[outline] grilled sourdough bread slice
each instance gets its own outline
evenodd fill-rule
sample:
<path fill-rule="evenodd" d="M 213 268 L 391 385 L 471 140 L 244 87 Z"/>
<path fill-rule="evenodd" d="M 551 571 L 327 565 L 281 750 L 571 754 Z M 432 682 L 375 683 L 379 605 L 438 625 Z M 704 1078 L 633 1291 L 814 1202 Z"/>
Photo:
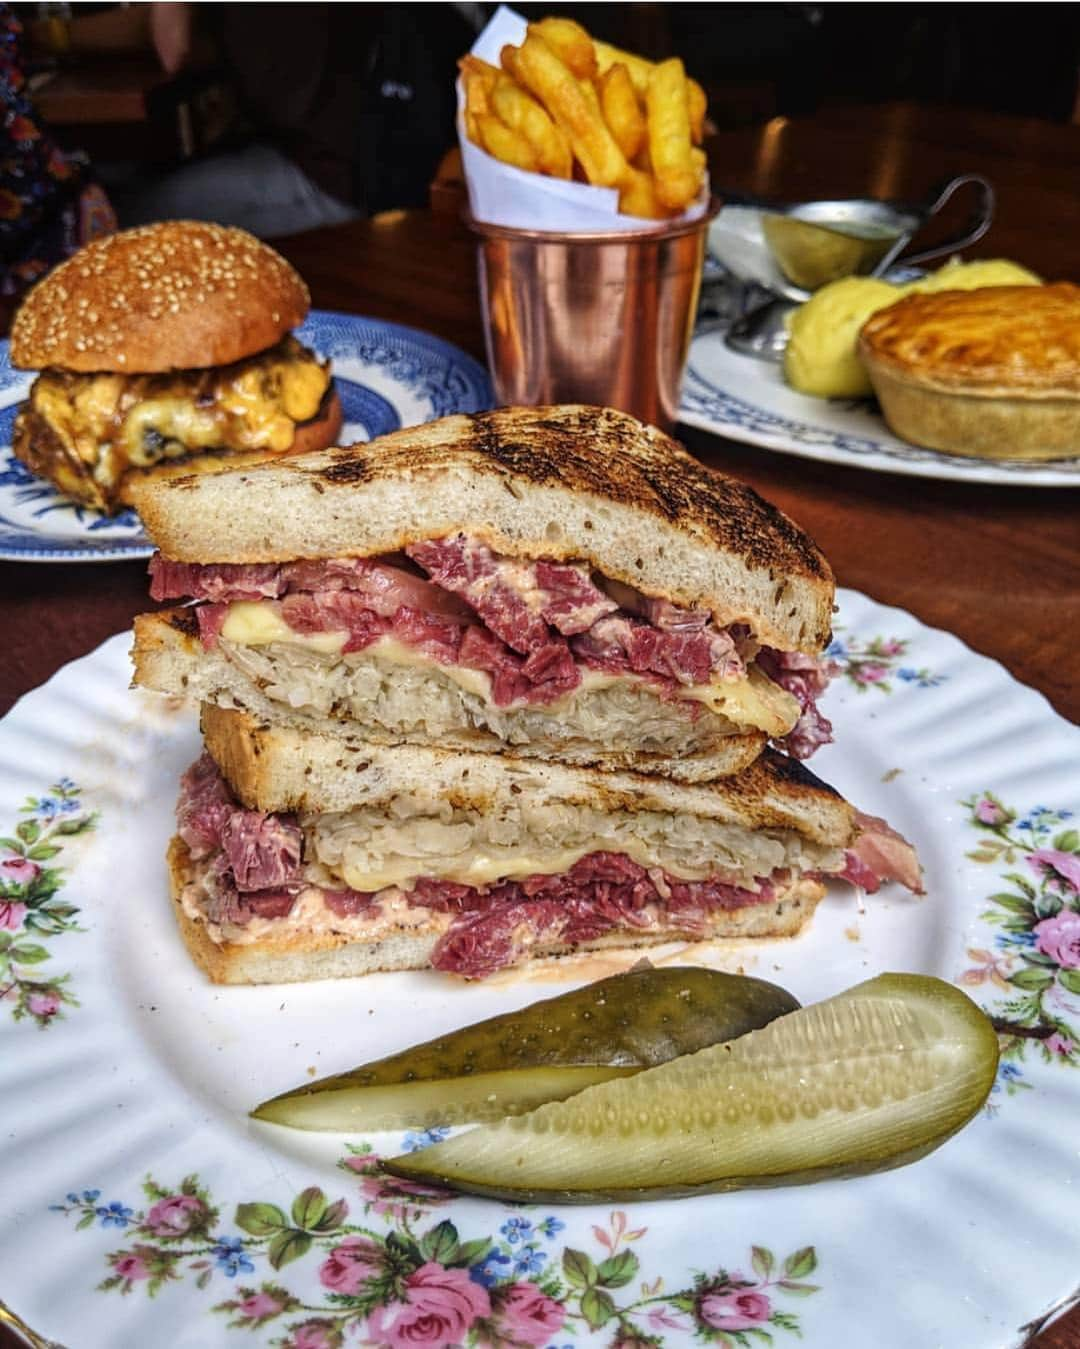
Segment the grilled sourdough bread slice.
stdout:
<path fill-rule="evenodd" d="M 807 534 L 747 486 L 703 466 L 665 434 L 613 409 L 568 405 L 451 416 L 362 444 L 294 456 L 258 468 L 132 484 L 132 499 L 156 547 L 168 560 L 204 564 L 370 557 L 398 553 L 409 545 L 464 533 L 504 556 L 584 562 L 605 577 L 682 606 L 708 610 L 719 625 L 745 623 L 760 642 L 785 651 L 820 652 L 829 640 L 834 590 L 832 571 Z"/>
<path fill-rule="evenodd" d="M 810 540 L 749 488 L 706 470 L 661 433 L 611 410 L 566 406 L 453 417 L 370 443 L 206 478 L 185 476 L 135 489 L 139 509 L 162 550 L 151 563 L 155 599 L 195 597 L 198 607 L 136 622 L 136 681 L 169 694 L 183 693 L 310 730 L 337 730 L 386 744 L 409 742 L 554 757 L 573 763 L 644 769 L 696 781 L 740 770 L 773 738 L 803 758 L 830 735 L 813 702 L 828 678 L 819 654 L 828 635 L 833 595 L 832 573 Z"/>

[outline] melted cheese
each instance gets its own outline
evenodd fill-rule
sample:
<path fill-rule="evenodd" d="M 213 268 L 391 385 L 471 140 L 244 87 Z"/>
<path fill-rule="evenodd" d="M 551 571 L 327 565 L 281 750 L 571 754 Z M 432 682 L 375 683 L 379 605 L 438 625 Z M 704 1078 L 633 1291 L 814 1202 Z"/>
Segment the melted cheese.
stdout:
<path fill-rule="evenodd" d="M 344 865 L 339 872 L 348 886 L 362 892 L 373 892 L 392 886 L 409 889 L 420 876 L 432 877 L 458 884 L 480 887 L 500 881 L 534 875 L 556 875 L 565 873 L 594 847 L 591 843 L 575 849 L 537 849 L 531 850 L 503 849 L 492 855 L 469 853 L 459 859 L 429 858 L 420 862 L 416 857 L 398 856 L 387 858 L 382 867 Z"/>
<path fill-rule="evenodd" d="M 297 633 L 286 624 L 275 604 L 261 601 L 236 601 L 231 603 L 220 634 L 223 638 L 238 645 L 257 646 L 277 642 L 286 642 L 309 649 L 329 654 L 339 654 L 347 639 L 347 632 L 326 632 L 307 634 Z"/>
<path fill-rule="evenodd" d="M 418 858 L 414 856 L 398 855 L 386 857 L 379 866 L 346 862 L 334 871 L 348 886 L 362 892 L 373 892 L 392 886 L 410 890 L 419 877 L 432 877 L 453 883 L 478 887 L 536 875 L 563 875 L 597 847 L 595 840 L 589 840 L 574 848 L 548 847 L 533 842 L 529 847 L 496 848 L 487 853 L 468 850 L 459 856 Z M 659 866 L 656 854 L 641 840 L 620 836 L 618 850 L 647 870 Z M 666 856 L 663 864 L 665 872 L 688 881 L 701 880 L 718 873 L 715 866 L 693 868 L 683 865 Z M 733 883 L 745 884 L 745 880 L 734 877 Z"/>
<path fill-rule="evenodd" d="M 368 649 L 383 659 L 402 666 L 420 667 L 429 669 L 434 667 L 461 687 L 467 692 L 473 693 L 487 701 L 491 700 L 491 677 L 486 672 L 457 665 L 444 665 L 433 660 L 422 652 L 389 636 L 383 636 Z"/>
<path fill-rule="evenodd" d="M 269 351 L 221 369 L 157 375 L 76 374 L 47 371 L 38 378 L 31 392 L 31 406 L 46 420 L 68 452 L 92 468 L 94 479 L 107 488 L 115 485 L 128 467 L 141 467 L 205 450 L 286 452 L 293 443 L 297 424 L 316 416 L 330 383 L 330 370 L 290 336 Z"/>
<path fill-rule="evenodd" d="M 754 666 L 746 676 L 734 680 L 717 678 L 704 685 L 685 686 L 678 696 L 700 702 L 737 726 L 759 729 L 771 736 L 782 736 L 792 729 L 799 716 L 799 704 L 793 696 L 775 684 Z M 345 632 L 300 635 L 287 626 L 273 601 L 232 602 L 221 636 L 239 645 L 257 646 L 277 642 L 286 642 L 329 653 L 339 652 L 347 639 Z M 423 652 L 387 635 L 365 648 L 365 652 L 398 665 L 430 669 L 435 668 L 465 690 L 491 702 L 491 678 L 486 672 L 438 662 Z M 614 674 L 584 669 L 580 686 L 560 699 L 544 706 L 555 716 L 575 698 L 610 686 L 622 680 L 641 678 L 633 674 Z"/>
<path fill-rule="evenodd" d="M 712 710 L 737 724 L 755 727 L 766 732 L 771 736 L 784 735 L 793 728 L 801 710 L 795 697 L 774 683 L 756 667 L 751 666 L 746 676 L 733 681 L 717 679 L 706 685 L 697 685 L 686 688 L 682 696 L 702 702 Z"/>

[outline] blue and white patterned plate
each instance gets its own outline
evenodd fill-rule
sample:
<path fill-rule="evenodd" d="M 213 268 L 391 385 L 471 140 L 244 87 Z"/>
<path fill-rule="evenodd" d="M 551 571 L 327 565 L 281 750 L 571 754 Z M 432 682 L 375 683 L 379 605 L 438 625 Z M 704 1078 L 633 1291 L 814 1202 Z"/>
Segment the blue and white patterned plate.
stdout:
<path fill-rule="evenodd" d="M 723 324 L 701 324 L 692 342 L 682 395 L 679 421 L 729 438 L 788 454 L 877 471 L 940 479 L 1017 486 L 1080 486 L 1080 457 L 1050 462 L 996 461 L 945 454 L 912 445 L 891 435 L 875 406 L 866 400 L 823 400 L 799 393 L 785 383 L 779 366 L 736 353 L 725 344 Z"/>
<path fill-rule="evenodd" d="M 296 333 L 300 340 L 333 362 L 335 381 L 344 409 L 343 441 L 360 441 L 453 413 L 483 410 L 492 405 L 492 391 L 486 370 L 470 356 L 438 337 L 397 324 L 328 311 L 313 311 Z M 149 556 L 153 549 L 132 510 L 109 518 L 71 502 L 15 459 L 10 449 L 14 416 L 34 376 L 12 368 L 7 341 L 0 342 L 0 559 L 30 561 L 104 561 Z"/>

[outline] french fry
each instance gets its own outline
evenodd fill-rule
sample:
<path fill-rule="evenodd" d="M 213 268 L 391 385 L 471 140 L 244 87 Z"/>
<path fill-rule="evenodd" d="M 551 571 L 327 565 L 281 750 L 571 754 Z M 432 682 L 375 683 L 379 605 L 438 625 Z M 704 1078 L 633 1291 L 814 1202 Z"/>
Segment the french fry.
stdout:
<path fill-rule="evenodd" d="M 624 214 L 652 219 L 662 219 L 672 213 L 659 201 L 656 192 L 655 180 L 649 173 L 630 167 L 619 191 L 619 211 Z"/>
<path fill-rule="evenodd" d="M 520 85 L 525 84 L 518 74 L 516 66 L 516 60 L 518 49 L 510 44 L 505 44 L 500 50 L 500 63 L 503 71 Z"/>
<path fill-rule="evenodd" d="M 538 32 L 578 79 L 593 79 L 598 73 L 597 58 L 592 37 L 580 24 L 568 18 L 548 17 L 529 25 L 529 32 Z"/>
<path fill-rule="evenodd" d="M 646 121 L 639 104 L 638 98 L 626 66 L 622 62 L 611 65 L 598 82 L 600 102 L 605 120 L 613 136 L 628 161 L 633 159 L 645 141 L 647 132 Z"/>
<path fill-rule="evenodd" d="M 465 98 L 464 117 L 468 139 L 477 144 L 482 143 L 478 119 L 491 113 L 490 94 L 500 74 L 499 70 L 469 53 L 459 61 Z"/>
<path fill-rule="evenodd" d="M 672 58 L 658 64 L 651 74 L 646 99 L 649 151 L 655 177 L 657 195 L 661 203 L 676 212 L 685 209 L 697 194 L 702 176 L 693 161 L 685 73 L 680 58 Z"/>
<path fill-rule="evenodd" d="M 466 81 L 471 81 L 478 84 L 490 94 L 501 73 L 500 69 L 469 52 L 459 60 L 458 65 Z"/>
<path fill-rule="evenodd" d="M 566 133 L 574 154 L 584 170 L 588 181 L 595 186 L 618 187 L 628 168 L 626 159 L 600 114 L 598 100 L 595 107 L 591 98 L 583 92 L 572 72 L 541 36 L 531 31 L 513 59 L 517 73 L 531 93 L 542 103 L 554 121 Z"/>
<path fill-rule="evenodd" d="M 621 64 L 625 66 L 636 91 L 643 99 L 647 91 L 654 63 L 633 53 L 628 52 L 595 39 L 593 45 L 601 77 L 615 64 Z"/>
<path fill-rule="evenodd" d="M 481 147 L 495 158 L 520 169 L 536 172 L 539 168 L 539 161 L 536 152 L 524 135 L 501 122 L 494 114 L 488 114 L 476 118 Z"/>
<path fill-rule="evenodd" d="M 675 58 L 658 64 L 594 39 L 579 24 L 567 18 L 551 17 L 529 24 L 523 45 L 502 47 L 497 67 L 470 54 L 460 60 L 466 136 L 496 158 L 522 170 L 618 189 L 622 213 L 658 220 L 681 212 L 696 197 L 707 168 L 702 144 L 707 102 L 701 86 L 686 77 L 682 62 Z"/>
<path fill-rule="evenodd" d="M 572 168 L 572 157 L 569 142 L 563 131 L 556 126 L 540 103 L 507 76 L 500 74 L 491 97 L 494 112 L 504 124 L 525 137 L 536 153 L 540 171 L 554 177 L 569 179 Z"/>
<path fill-rule="evenodd" d="M 645 99 L 651 74 L 655 66 L 652 61 L 595 39 L 594 46 L 601 78 L 616 64 L 622 64 L 626 66 L 635 90 L 641 99 Z M 692 137 L 695 144 L 702 144 L 707 101 L 704 89 L 697 81 L 687 78 L 687 85 Z"/>

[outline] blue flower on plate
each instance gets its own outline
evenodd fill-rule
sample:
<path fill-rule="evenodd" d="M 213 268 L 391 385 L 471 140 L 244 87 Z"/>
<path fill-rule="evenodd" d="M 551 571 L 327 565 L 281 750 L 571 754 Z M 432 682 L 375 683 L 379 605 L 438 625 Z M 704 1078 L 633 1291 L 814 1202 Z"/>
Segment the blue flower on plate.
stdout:
<path fill-rule="evenodd" d="M 995 944 L 999 949 L 1006 950 L 1021 948 L 1033 948 L 1036 941 L 1036 933 L 1030 931 L 1001 933 L 995 934 Z"/>
<path fill-rule="evenodd" d="M 446 1126 L 437 1126 L 423 1131 L 409 1131 L 405 1133 L 402 1145 L 403 1151 L 408 1152 L 418 1151 L 443 1141 L 447 1136 L 450 1129 Z"/>
<path fill-rule="evenodd" d="M 829 645 L 825 652 L 826 656 L 839 660 L 847 659 L 848 655 L 848 648 L 845 642 L 839 639 L 834 639 Z"/>
<path fill-rule="evenodd" d="M 545 1252 L 533 1245 L 528 1245 L 517 1252 L 513 1268 L 515 1276 L 523 1278 L 538 1275 L 542 1272 L 548 1258 Z"/>
<path fill-rule="evenodd" d="M 508 1276 L 511 1263 L 511 1257 L 497 1250 L 491 1250 L 482 1260 L 470 1267 L 469 1276 L 472 1281 L 486 1288 L 490 1288 L 501 1282 Z"/>
<path fill-rule="evenodd" d="M 91 1206 L 95 1204 L 101 1192 L 96 1190 L 84 1190 L 81 1195 L 76 1192 L 68 1192 L 65 1197 L 66 1204 L 75 1206 L 86 1205 Z M 65 1211 L 65 1206 L 61 1204 L 49 1205 L 51 1211 Z"/>
<path fill-rule="evenodd" d="M 212 1252 L 216 1265 L 230 1278 L 236 1277 L 240 1272 L 249 1273 L 254 1272 L 254 1264 L 243 1249 L 243 1240 L 237 1236 L 222 1236 L 213 1248 Z"/>
<path fill-rule="evenodd" d="M 530 1219 L 518 1216 L 512 1216 L 500 1228 L 501 1233 L 511 1245 L 524 1240 L 532 1234 L 532 1223 Z"/>
<path fill-rule="evenodd" d="M 125 1228 L 133 1218 L 133 1210 L 118 1201 L 113 1201 L 107 1206 L 100 1206 L 95 1209 L 96 1215 L 101 1221 L 102 1227 L 114 1226 L 118 1228 Z M 100 1192 L 93 1192 L 95 1195 Z"/>
<path fill-rule="evenodd" d="M 565 1229 L 566 1224 L 552 1214 L 540 1222 L 537 1225 L 537 1230 L 543 1235 L 548 1238 L 552 1238 L 558 1233 Z"/>
<path fill-rule="evenodd" d="M 1018 822 L 1017 828 L 1037 832 L 1045 832 L 1056 824 L 1072 817 L 1072 812 L 1067 810 L 1054 810 L 1040 805 L 1034 807 L 1029 814 Z"/>
<path fill-rule="evenodd" d="M 51 820 L 60 815 L 77 813 L 80 809 L 80 804 L 77 800 L 69 798 L 44 797 L 39 799 L 33 813 L 44 820 Z"/>
<path fill-rule="evenodd" d="M 1017 1063 L 1007 1062 L 1000 1062 L 996 1079 L 991 1089 L 991 1095 L 999 1093 L 1003 1086 L 1007 1088 L 1023 1077 L 1022 1070 Z"/>
<path fill-rule="evenodd" d="M 929 688 L 936 687 L 943 683 L 948 676 L 933 674 L 925 670 L 919 670 L 909 667 L 903 667 L 897 670 L 897 677 L 906 683 L 913 683 L 922 688 Z"/>

